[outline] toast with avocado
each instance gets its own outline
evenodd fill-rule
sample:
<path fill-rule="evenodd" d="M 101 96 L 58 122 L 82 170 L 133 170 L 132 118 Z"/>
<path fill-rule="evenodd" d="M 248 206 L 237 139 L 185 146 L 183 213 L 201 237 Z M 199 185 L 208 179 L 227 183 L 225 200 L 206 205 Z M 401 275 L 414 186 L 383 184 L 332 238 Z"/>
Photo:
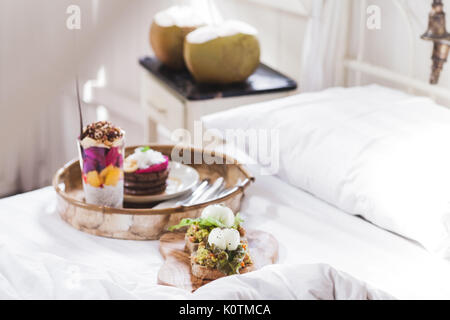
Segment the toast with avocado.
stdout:
<path fill-rule="evenodd" d="M 225 229 L 215 228 L 210 232 L 207 243 L 200 243 L 197 250 L 191 254 L 191 269 L 192 275 L 198 278 L 209 280 L 214 280 L 226 276 L 236 274 L 240 274 L 252 271 L 254 269 L 254 265 L 249 254 L 248 245 L 245 240 L 241 240 L 239 232 L 234 229 Z"/>

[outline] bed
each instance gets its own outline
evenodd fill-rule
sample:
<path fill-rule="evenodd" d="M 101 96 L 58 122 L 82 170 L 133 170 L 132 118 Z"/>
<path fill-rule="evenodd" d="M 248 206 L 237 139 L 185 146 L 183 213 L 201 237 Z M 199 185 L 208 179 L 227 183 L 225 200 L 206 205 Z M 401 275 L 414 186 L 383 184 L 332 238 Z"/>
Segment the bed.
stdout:
<path fill-rule="evenodd" d="M 51 298 L 168 299 L 184 298 L 275 299 L 357 299 L 361 298 L 380 299 L 396 298 L 403 299 L 450 299 L 450 266 L 448 260 L 428 249 L 418 242 L 374 224 L 358 215 L 352 215 L 310 190 L 299 188 L 294 181 L 287 181 L 285 176 L 260 174 L 261 165 L 249 165 L 257 180 L 248 190 L 241 209 L 248 228 L 264 230 L 273 234 L 280 243 L 280 255 L 278 264 L 249 274 L 230 277 L 212 282 L 193 293 L 156 284 L 156 275 L 162 263 L 157 241 L 125 241 L 92 236 L 73 229 L 58 216 L 55 210 L 56 201 L 55 192 L 50 187 L 0 200 L 0 298 Z M 369 94 L 387 103 L 395 98 L 401 101 L 418 101 L 419 105 L 432 103 L 427 100 L 417 100 L 400 92 L 376 86 L 347 89 L 338 88 L 299 97 L 303 102 L 312 97 L 318 101 L 337 101 L 337 96 L 344 90 L 355 102 Z M 207 128 L 216 127 L 219 121 L 222 128 L 241 125 L 232 117 L 257 110 L 273 112 L 296 97 L 290 97 L 275 103 L 245 107 L 230 113 L 210 116 L 204 120 Z"/>
<path fill-rule="evenodd" d="M 293 237 L 309 226 L 313 228 L 337 228 L 331 224 L 327 226 L 311 219 L 306 212 L 297 212 L 295 220 L 303 225 L 301 229 L 289 231 L 290 235 L 284 237 L 286 223 L 291 221 L 290 213 L 294 210 L 280 197 L 267 207 L 265 202 L 261 202 L 260 189 L 256 187 L 249 195 L 246 207 L 243 212 L 255 209 L 260 210 L 262 204 L 268 210 L 279 208 L 276 221 L 272 219 L 263 224 L 253 222 L 267 215 L 247 215 L 249 225 L 264 230 L 269 230 L 278 237 L 282 245 L 279 265 L 270 266 L 245 276 L 235 276 L 215 281 L 216 287 L 204 286 L 192 294 L 184 290 L 156 284 L 156 275 L 163 261 L 158 250 L 158 241 L 132 241 L 103 238 L 86 234 L 74 229 L 62 220 L 55 211 L 55 192 L 50 187 L 0 200 L 0 299 L 300 299 L 391 299 L 390 295 L 378 290 L 355 278 L 330 267 L 321 257 L 328 254 L 319 248 L 312 247 L 302 252 L 313 239 L 305 234 L 301 238 L 310 239 L 297 248 L 286 245 Z M 308 201 L 315 202 L 308 195 L 300 193 Z M 338 238 L 340 232 L 335 231 Z M 258 205 L 253 207 L 255 200 Z"/>

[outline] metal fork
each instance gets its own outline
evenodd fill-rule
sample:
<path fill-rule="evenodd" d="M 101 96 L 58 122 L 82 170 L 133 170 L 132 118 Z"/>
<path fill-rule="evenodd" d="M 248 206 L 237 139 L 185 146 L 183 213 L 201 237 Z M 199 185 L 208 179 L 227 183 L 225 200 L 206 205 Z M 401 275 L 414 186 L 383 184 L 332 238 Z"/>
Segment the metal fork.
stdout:
<path fill-rule="evenodd" d="M 181 205 L 187 206 L 202 203 L 207 201 L 214 197 L 222 188 L 224 184 L 224 178 L 220 177 L 216 179 L 212 185 L 202 193 L 200 193 L 198 197 L 195 197 L 186 202 L 185 202 Z"/>
<path fill-rule="evenodd" d="M 180 198 L 173 199 L 162 202 L 155 206 L 154 209 L 160 209 L 172 207 L 175 207 L 191 201 L 197 198 L 211 186 L 210 182 L 208 181 L 211 181 L 207 178 L 198 183 L 194 189 L 194 191 L 185 195 Z"/>

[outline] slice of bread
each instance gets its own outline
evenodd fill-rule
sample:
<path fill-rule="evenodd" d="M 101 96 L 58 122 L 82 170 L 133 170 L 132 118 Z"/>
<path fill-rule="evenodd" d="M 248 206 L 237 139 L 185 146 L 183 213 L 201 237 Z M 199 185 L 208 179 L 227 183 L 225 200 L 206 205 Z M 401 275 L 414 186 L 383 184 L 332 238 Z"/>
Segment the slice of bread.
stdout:
<path fill-rule="evenodd" d="M 199 265 L 194 261 L 194 257 L 195 256 L 191 255 L 191 271 L 193 275 L 194 276 L 201 279 L 212 280 L 227 276 L 227 275 L 223 273 L 217 269 L 214 269 Z M 254 264 L 253 264 L 239 270 L 240 274 L 243 274 L 255 270 Z"/>
<path fill-rule="evenodd" d="M 187 233 L 185 235 L 185 251 L 191 254 L 198 250 L 199 243 L 195 243 L 189 240 Z"/>

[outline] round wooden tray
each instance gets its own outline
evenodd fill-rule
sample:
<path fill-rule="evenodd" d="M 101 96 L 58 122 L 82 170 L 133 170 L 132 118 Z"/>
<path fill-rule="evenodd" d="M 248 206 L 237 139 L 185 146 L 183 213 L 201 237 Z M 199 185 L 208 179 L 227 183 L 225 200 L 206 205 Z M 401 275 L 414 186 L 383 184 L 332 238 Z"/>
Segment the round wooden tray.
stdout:
<path fill-rule="evenodd" d="M 209 178 L 213 183 L 218 177 L 223 177 L 227 188 L 237 187 L 234 191 L 227 195 L 214 200 L 190 206 L 179 206 L 171 208 L 157 209 L 136 209 L 103 207 L 84 203 L 84 195 L 81 178 L 81 170 L 78 160 L 73 160 L 57 171 L 53 180 L 53 185 L 57 193 L 58 201 L 57 209 L 62 218 L 72 226 L 82 231 L 95 235 L 120 239 L 141 240 L 150 240 L 159 239 L 162 233 L 166 231 L 169 226 L 176 224 L 183 218 L 194 218 L 199 216 L 203 208 L 213 203 L 222 203 L 230 208 L 235 212 L 239 211 L 244 191 L 254 179 L 238 162 L 228 156 L 216 153 L 211 153 L 217 160 L 221 159 L 223 164 L 216 161 L 212 164 L 188 164 L 197 170 L 201 179 Z M 178 149 L 180 155 L 184 155 L 184 152 L 190 152 L 191 159 L 202 159 L 203 150 L 192 148 Z M 149 145 L 153 149 L 159 151 L 170 158 L 174 145 Z M 126 155 L 131 153 L 139 146 L 126 147 Z"/>

